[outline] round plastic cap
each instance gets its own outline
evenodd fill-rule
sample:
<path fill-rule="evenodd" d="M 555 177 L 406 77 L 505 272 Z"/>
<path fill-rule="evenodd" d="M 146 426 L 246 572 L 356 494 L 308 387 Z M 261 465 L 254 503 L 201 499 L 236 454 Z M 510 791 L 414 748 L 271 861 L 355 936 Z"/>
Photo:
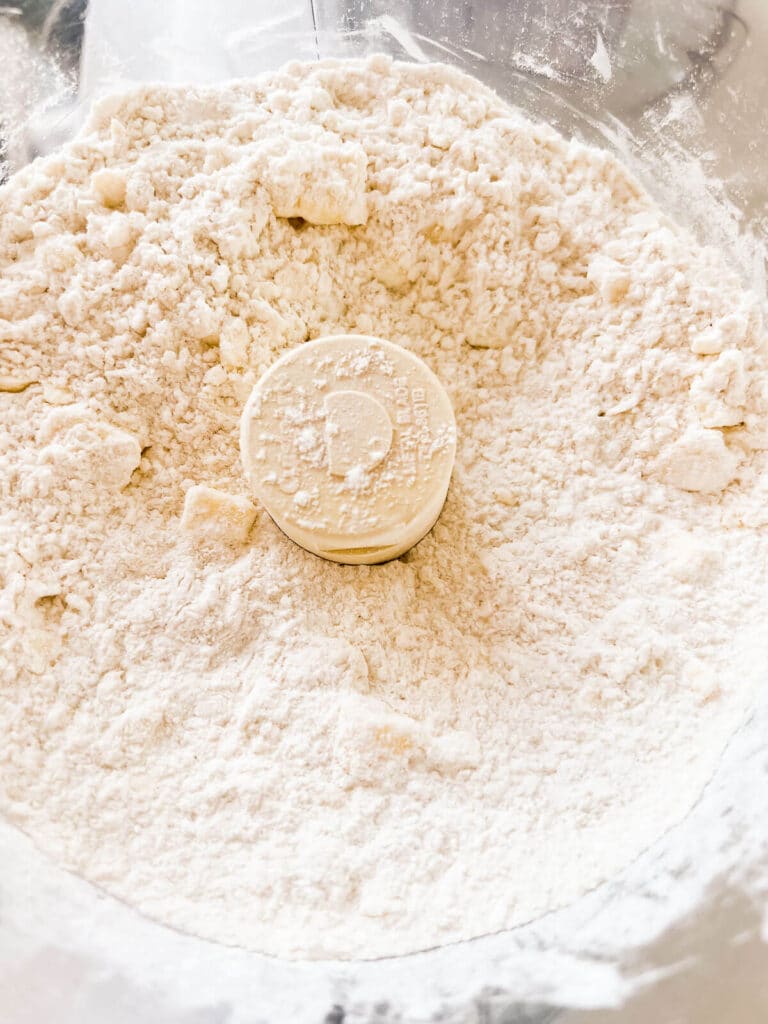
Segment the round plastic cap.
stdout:
<path fill-rule="evenodd" d="M 456 429 L 451 403 L 441 383 L 423 361 L 404 348 L 376 337 L 340 334 L 305 343 L 280 358 L 258 381 L 242 413 L 240 445 L 243 466 L 253 491 L 282 531 L 296 543 L 320 557 L 347 564 L 372 564 L 396 558 L 417 543 L 432 528 L 444 504 L 455 459 Z"/>

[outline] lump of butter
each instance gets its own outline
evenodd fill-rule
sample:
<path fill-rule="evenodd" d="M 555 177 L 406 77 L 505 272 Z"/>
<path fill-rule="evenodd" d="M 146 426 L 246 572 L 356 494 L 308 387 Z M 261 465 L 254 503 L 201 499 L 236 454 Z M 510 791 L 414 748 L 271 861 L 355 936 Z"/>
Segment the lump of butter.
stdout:
<path fill-rule="evenodd" d="M 256 509 L 252 503 L 245 498 L 232 495 L 205 485 L 194 485 L 187 491 L 180 525 L 182 530 L 198 538 L 234 544 L 244 543 L 256 517 Z"/>
<path fill-rule="evenodd" d="M 713 429 L 690 428 L 671 448 L 662 461 L 662 478 L 664 482 L 682 490 L 706 493 L 716 493 L 725 489 L 735 478 L 739 463 L 739 457 L 727 447 L 721 432 Z"/>
<path fill-rule="evenodd" d="M 367 155 L 357 143 L 342 142 L 328 132 L 300 140 L 285 139 L 273 144 L 264 144 L 259 154 L 262 180 L 270 196 L 276 216 L 287 218 L 301 218 L 315 225 L 342 224 L 352 226 L 365 224 L 368 218 L 366 188 Z"/>

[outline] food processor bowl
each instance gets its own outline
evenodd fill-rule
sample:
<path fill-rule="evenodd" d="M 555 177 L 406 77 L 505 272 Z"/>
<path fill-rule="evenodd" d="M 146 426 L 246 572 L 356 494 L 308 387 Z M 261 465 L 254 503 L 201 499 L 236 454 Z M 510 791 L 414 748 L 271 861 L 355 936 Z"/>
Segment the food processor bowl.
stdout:
<path fill-rule="evenodd" d="M 712 781 L 691 813 L 626 870 L 576 903 L 513 930 L 407 956 L 368 962 L 288 962 L 198 939 L 159 925 L 52 863 L 19 830 L 0 822 L 0 1016 L 6 1024 L 382 1024 L 438 1021 L 449 1024 L 592 1024 L 656 1022 L 755 1024 L 768 1016 L 768 705 L 764 700 L 734 736 Z M 745 283 L 765 297 L 764 243 L 768 237 L 768 6 L 761 0 L 471 0 L 446 4 L 428 0 L 285 0 L 277 7 L 266 0 L 170 0 L 72 0 L 17 2 L 0 8 L 0 133 L 5 175 L 73 136 L 93 98 L 141 81 L 212 83 L 276 68 L 289 59 L 313 60 L 384 52 L 402 61 L 445 61 L 477 77 L 526 114 L 619 154 L 670 214 L 704 241 L 723 247 Z"/>

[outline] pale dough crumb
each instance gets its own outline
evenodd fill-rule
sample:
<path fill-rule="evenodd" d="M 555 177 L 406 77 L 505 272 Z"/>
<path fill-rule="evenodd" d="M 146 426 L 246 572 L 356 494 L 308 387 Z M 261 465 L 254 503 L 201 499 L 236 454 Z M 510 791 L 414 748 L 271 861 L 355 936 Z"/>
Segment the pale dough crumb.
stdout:
<path fill-rule="evenodd" d="M 113 169 L 105 168 L 95 173 L 92 178 L 92 182 L 95 193 L 106 206 L 113 208 L 119 207 L 124 203 L 126 195 L 126 178 L 124 173 Z"/>

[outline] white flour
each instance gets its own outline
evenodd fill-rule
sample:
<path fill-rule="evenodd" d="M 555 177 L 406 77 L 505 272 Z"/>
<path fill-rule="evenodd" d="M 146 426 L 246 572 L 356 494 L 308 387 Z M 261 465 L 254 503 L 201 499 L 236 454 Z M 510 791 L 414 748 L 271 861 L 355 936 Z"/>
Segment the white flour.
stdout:
<path fill-rule="evenodd" d="M 746 708 L 768 654 L 764 625 L 768 511 L 768 396 L 761 311 L 721 262 L 668 221 L 613 158 L 528 122 L 475 82 L 439 66 L 400 66 L 378 57 L 365 64 L 294 65 L 268 78 L 215 90 L 148 88 L 102 104 L 82 138 L 59 155 L 28 167 L 0 193 L 0 545 L 0 808 L 54 857 L 157 918 L 201 935 L 282 955 L 359 956 L 394 954 L 507 927 L 573 899 L 616 872 L 691 808 Z M 451 392 L 460 438 L 448 505 L 432 534 L 402 559 L 374 568 L 333 565 L 301 551 L 250 505 L 238 458 L 238 415 L 255 380 L 278 354 L 312 337 L 353 331 L 377 334 L 417 351 Z"/>

